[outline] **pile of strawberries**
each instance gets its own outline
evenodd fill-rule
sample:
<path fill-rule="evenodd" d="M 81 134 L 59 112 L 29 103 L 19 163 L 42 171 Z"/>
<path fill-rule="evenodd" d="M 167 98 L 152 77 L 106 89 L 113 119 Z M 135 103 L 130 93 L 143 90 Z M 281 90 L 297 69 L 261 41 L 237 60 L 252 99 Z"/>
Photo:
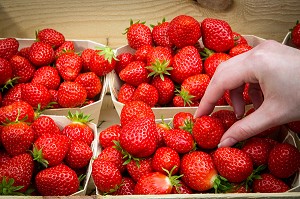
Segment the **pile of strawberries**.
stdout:
<path fill-rule="evenodd" d="M 113 70 L 116 63 L 112 49 L 108 47 L 96 49 L 86 48 L 80 52 L 76 52 L 74 41 L 66 41 L 63 34 L 53 29 L 47 28 L 36 33 L 36 39 L 30 46 L 26 46 L 19 49 L 20 46 L 19 41 L 14 38 L 0 39 L 0 106 L 6 106 L 16 101 L 24 101 L 30 104 L 34 109 L 59 108 L 67 108 L 80 107 L 92 103 L 99 98 L 103 85 L 103 76 Z"/>
<path fill-rule="evenodd" d="M 115 72 L 124 83 L 120 88 L 117 96 L 119 102 L 125 103 L 134 100 L 140 100 L 148 103 L 151 107 L 170 106 L 180 107 L 187 106 L 197 106 L 205 91 L 218 65 L 236 55 L 246 52 L 252 48 L 244 37 L 238 33 L 233 31 L 228 23 L 224 20 L 209 18 L 204 19 L 201 23 L 191 16 L 184 15 L 180 15 L 169 21 L 164 20 L 156 25 L 152 25 L 152 30 L 143 22 L 135 22 L 131 21 L 130 27 L 126 30 L 128 45 L 132 48 L 134 53 L 124 52 L 117 54 L 117 63 L 115 68 Z M 218 105 L 226 105 L 231 103 L 227 93 L 219 100 Z M 246 85 L 244 95 L 246 105 L 251 103 L 247 91 L 248 87 Z"/>
<path fill-rule="evenodd" d="M 91 145 L 94 140 L 94 130 L 87 125 L 90 117 L 77 112 L 73 114 L 70 111 L 67 117 L 70 121 L 69 124 L 62 125 L 59 119 L 44 115 L 35 115 L 33 107 L 26 102 L 22 101 L 18 101 L 1 108 L 0 115 L 0 151 L 0 195 L 41 195 L 45 196 L 56 195 L 70 195 L 79 191 L 86 174 L 89 163 L 93 155 Z"/>
<path fill-rule="evenodd" d="M 113 125 L 100 132 L 99 141 L 102 151 L 92 164 L 92 176 L 97 189 L 100 194 L 123 195 L 172 194 L 211 193 L 241 193 L 258 192 L 262 193 L 287 192 L 291 187 L 292 181 L 300 170 L 300 152 L 295 146 L 288 143 L 283 143 L 277 139 L 280 127 L 270 129 L 232 147 L 217 147 L 223 134 L 236 120 L 234 112 L 230 110 L 220 110 L 209 116 L 204 116 L 195 119 L 191 113 L 179 112 L 169 122 L 162 120 L 158 123 L 150 106 L 143 101 L 132 101 L 125 104 L 120 114 L 120 124 Z M 250 114 L 255 110 L 251 109 L 246 114 Z"/>

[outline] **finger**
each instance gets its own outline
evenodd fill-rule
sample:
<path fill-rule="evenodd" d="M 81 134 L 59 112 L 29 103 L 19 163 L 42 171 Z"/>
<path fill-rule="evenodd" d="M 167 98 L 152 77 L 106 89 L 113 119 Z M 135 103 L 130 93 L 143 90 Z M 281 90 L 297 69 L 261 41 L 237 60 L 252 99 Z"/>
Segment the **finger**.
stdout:
<path fill-rule="evenodd" d="M 251 99 L 254 109 L 258 109 L 261 105 L 264 99 L 263 94 L 262 92 L 259 84 L 250 84 L 249 87 L 248 93 Z"/>
<path fill-rule="evenodd" d="M 236 115 L 237 119 L 241 119 L 243 116 L 245 112 L 245 103 L 243 95 L 244 89 L 244 85 L 243 85 L 239 87 L 230 91 L 230 97 L 234 111 Z"/>

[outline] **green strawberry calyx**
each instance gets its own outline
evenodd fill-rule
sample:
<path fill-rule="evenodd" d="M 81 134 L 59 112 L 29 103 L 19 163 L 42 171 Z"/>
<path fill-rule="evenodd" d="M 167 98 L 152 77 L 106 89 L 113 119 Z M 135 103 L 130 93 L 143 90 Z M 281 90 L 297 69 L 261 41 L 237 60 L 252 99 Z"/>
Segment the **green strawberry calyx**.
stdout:
<path fill-rule="evenodd" d="M 33 160 L 39 162 L 43 167 L 47 168 L 49 163 L 48 162 L 45 158 L 44 160 L 43 153 L 42 149 L 38 149 L 38 147 L 34 145 L 33 147 L 33 151 L 32 149 L 31 153 L 33 157 Z"/>
<path fill-rule="evenodd" d="M 156 58 L 155 62 L 152 62 L 151 65 L 146 67 L 147 69 L 151 71 L 148 76 L 149 77 L 154 76 L 152 77 L 159 76 L 160 76 L 161 79 L 164 80 L 164 75 L 170 75 L 169 71 L 174 69 L 171 67 L 169 67 L 170 63 L 170 61 L 169 60 L 165 60 L 161 61 L 157 59 Z"/>
<path fill-rule="evenodd" d="M 68 113 L 67 118 L 71 120 L 74 123 L 80 123 L 85 124 L 92 121 L 92 119 L 89 119 L 90 115 L 85 115 L 83 114 L 85 113 L 76 111 L 74 115 L 71 111 L 68 111 Z"/>
<path fill-rule="evenodd" d="M 128 31 L 130 27 L 134 24 L 144 24 L 147 22 L 143 21 L 145 22 L 140 22 L 140 20 L 138 20 L 138 21 L 134 23 L 132 19 L 130 19 L 130 26 L 127 28 L 126 28 L 124 33 L 122 33 L 123 35 L 127 34 Z"/>
<path fill-rule="evenodd" d="M 0 195 L 13 195 L 24 196 L 24 194 L 19 192 L 17 192 L 25 186 L 14 186 L 14 182 L 15 182 L 13 178 L 7 178 L 4 176 L 1 183 L 0 184 Z"/>
<path fill-rule="evenodd" d="M 96 50 L 99 50 L 99 52 L 96 52 L 100 55 L 105 57 L 103 58 L 108 61 L 111 65 L 113 59 L 116 60 L 117 60 L 117 59 L 113 50 L 113 49 L 107 46 L 103 47 L 95 47 Z"/>

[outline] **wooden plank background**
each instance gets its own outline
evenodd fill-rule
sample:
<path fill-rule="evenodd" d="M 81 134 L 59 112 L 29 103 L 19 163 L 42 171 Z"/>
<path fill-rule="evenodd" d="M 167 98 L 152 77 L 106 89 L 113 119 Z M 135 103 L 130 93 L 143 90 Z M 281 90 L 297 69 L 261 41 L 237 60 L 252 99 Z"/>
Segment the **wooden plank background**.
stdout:
<path fill-rule="evenodd" d="M 188 0 L 162 0 L 158 1 L 144 0 L 112 0 L 108 1 L 100 0 L 66 0 L 62 1 L 56 0 L 49 1 L 41 0 L 0 0 L 0 37 L 4 38 L 8 37 L 31 38 L 35 38 L 35 30 L 51 27 L 63 33 L 67 39 L 86 39 L 95 41 L 109 46 L 115 48 L 127 44 L 126 36 L 122 34 L 125 28 L 129 26 L 129 19 L 146 21 L 146 25 L 155 24 L 164 17 L 169 21 L 178 15 L 183 14 L 189 15 L 194 17 L 201 22 L 204 18 L 208 17 L 219 18 L 228 21 L 234 31 L 244 34 L 252 34 L 267 39 L 272 39 L 281 42 L 288 31 L 300 17 L 300 0 L 233 0 L 232 6 L 228 9 L 224 11 L 214 11 L 200 6 L 196 1 Z"/>

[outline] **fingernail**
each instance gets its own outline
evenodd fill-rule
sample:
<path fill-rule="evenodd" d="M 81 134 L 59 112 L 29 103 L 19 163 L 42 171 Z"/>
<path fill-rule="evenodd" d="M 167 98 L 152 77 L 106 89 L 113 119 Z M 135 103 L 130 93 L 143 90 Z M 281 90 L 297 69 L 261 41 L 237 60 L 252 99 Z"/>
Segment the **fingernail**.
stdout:
<path fill-rule="evenodd" d="M 242 118 L 242 116 L 240 116 L 237 114 L 236 113 L 236 117 L 238 120 Z"/>
<path fill-rule="evenodd" d="M 218 148 L 223 147 L 225 147 L 232 146 L 238 142 L 236 139 L 229 137 L 231 138 L 226 138 L 226 139 L 219 143 Z"/>

